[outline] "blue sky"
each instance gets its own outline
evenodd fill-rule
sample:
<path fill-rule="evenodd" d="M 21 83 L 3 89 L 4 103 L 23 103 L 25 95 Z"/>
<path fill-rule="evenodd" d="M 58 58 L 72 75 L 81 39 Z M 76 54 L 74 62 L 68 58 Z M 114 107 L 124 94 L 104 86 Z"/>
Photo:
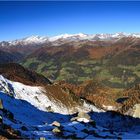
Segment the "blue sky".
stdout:
<path fill-rule="evenodd" d="M 108 1 L 109 2 L 103 1 L 88 1 L 90 2 L 79 1 L 75 2 L 75 1 L 68 2 L 68 1 L 63 2 L 57 1 L 47 2 L 49 1 L 39 2 L 35 2 L 31 1 L 31 2 L 26 1 L 22 2 L 8 2 L 4 2 L 0 1 L 0 40 L 11 40 L 15 39 L 22 38 L 33 35 L 50 36 L 67 33 L 71 34 L 72 33 L 86 33 L 88 34 L 103 33 L 128 32 L 126 33 L 136 32 L 140 32 L 140 1 L 134 2 Z"/>

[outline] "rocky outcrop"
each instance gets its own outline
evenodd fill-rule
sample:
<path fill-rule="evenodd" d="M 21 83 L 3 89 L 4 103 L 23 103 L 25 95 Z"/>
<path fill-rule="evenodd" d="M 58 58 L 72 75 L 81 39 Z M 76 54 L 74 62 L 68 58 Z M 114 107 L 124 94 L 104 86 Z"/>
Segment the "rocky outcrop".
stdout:
<path fill-rule="evenodd" d="M 14 90 L 11 84 L 8 82 L 7 81 L 1 74 L 0 77 L 0 91 L 1 91 L 11 96 L 14 96 L 15 95 Z"/>
<path fill-rule="evenodd" d="M 117 95 L 118 93 L 113 89 L 106 86 L 103 86 L 103 85 L 98 82 L 100 81 L 93 80 L 89 80 L 87 81 L 86 81 L 79 85 L 70 84 L 65 82 L 59 82 L 59 84 L 63 87 L 67 88 L 75 94 L 75 95 L 80 97 L 99 108 L 104 110 L 108 110 L 107 106 L 112 106 L 112 110 L 118 110 L 116 109 L 120 106 L 119 105 L 115 100 L 118 95 Z"/>

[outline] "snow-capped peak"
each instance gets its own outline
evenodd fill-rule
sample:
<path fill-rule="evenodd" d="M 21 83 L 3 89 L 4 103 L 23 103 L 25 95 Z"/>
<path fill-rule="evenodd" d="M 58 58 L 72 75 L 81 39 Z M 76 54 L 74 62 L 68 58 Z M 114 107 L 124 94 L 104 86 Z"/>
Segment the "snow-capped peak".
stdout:
<path fill-rule="evenodd" d="M 77 34 L 63 34 L 56 36 L 51 37 L 50 36 L 49 41 L 53 42 L 51 41 L 55 41 L 59 39 L 83 39 L 88 36 L 88 35 L 81 33 Z"/>
<path fill-rule="evenodd" d="M 31 36 L 26 38 L 23 40 L 30 41 L 32 42 L 33 41 L 36 42 L 34 41 L 39 41 L 43 39 L 43 37 L 37 36 Z"/>
<path fill-rule="evenodd" d="M 120 33 L 117 33 L 110 35 L 114 38 L 116 38 L 127 37 L 131 35 L 129 33 L 119 32 Z"/>
<path fill-rule="evenodd" d="M 82 33 L 78 33 L 80 34 L 76 34 L 77 36 L 82 37 L 87 37 L 89 35 Z"/>
<path fill-rule="evenodd" d="M 133 37 L 140 38 L 140 34 L 138 33 L 132 33 L 131 36 Z"/>
<path fill-rule="evenodd" d="M 44 37 L 36 36 L 30 36 L 32 37 L 28 37 L 24 39 L 25 42 L 36 43 L 42 43 L 48 40 L 48 37 Z"/>
<path fill-rule="evenodd" d="M 44 43 L 48 41 L 48 37 L 32 36 L 28 37 L 22 39 L 11 41 L 9 41 L 9 44 L 12 45 L 16 45 L 21 44 L 22 45 L 35 44 L 39 44 Z"/>

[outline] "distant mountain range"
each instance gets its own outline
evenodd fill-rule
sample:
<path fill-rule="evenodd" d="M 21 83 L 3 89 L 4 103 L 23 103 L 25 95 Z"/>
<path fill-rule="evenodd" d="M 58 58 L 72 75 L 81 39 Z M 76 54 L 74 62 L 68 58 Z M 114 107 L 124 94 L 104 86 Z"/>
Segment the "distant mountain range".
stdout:
<path fill-rule="evenodd" d="M 24 45 L 35 44 L 41 44 L 50 42 L 59 41 L 57 40 L 62 41 L 70 41 L 87 40 L 106 40 L 119 39 L 125 37 L 131 37 L 140 38 L 140 33 L 123 33 L 107 34 L 86 34 L 80 33 L 78 34 L 62 34 L 57 36 L 49 37 L 33 36 L 28 37 L 26 38 L 10 41 L 4 41 L 0 42 L 0 46 L 2 47 L 9 46 Z"/>

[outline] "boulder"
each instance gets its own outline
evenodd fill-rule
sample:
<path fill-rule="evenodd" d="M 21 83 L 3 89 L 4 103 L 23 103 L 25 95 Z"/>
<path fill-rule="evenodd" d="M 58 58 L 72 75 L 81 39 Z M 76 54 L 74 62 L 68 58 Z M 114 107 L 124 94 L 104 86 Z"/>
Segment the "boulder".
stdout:
<path fill-rule="evenodd" d="M 40 137 L 39 140 L 46 140 L 46 138 L 44 137 Z"/>
<path fill-rule="evenodd" d="M 0 109 L 3 109 L 3 104 L 1 98 L 0 101 Z"/>
<path fill-rule="evenodd" d="M 91 121 L 85 118 L 77 118 L 78 123 L 79 122 L 82 122 L 87 123 Z"/>
<path fill-rule="evenodd" d="M 59 122 L 55 121 L 52 123 L 52 126 L 60 127 L 61 125 Z"/>
<path fill-rule="evenodd" d="M 71 118 L 71 121 L 75 121 L 87 123 L 92 121 L 91 118 L 87 113 L 83 112 L 79 112 L 77 116 L 78 117 Z"/>
<path fill-rule="evenodd" d="M 52 131 L 54 133 L 61 133 L 61 130 L 59 128 L 55 127 Z"/>
<path fill-rule="evenodd" d="M 2 121 L 2 116 L 0 114 L 0 124 L 1 124 L 3 120 Z"/>
<path fill-rule="evenodd" d="M 140 104 L 135 104 L 133 108 L 133 112 L 132 110 L 133 113 L 132 116 L 136 118 L 140 118 Z"/>
<path fill-rule="evenodd" d="M 4 136 L 0 135 L 0 140 L 7 140 L 9 139 Z"/>
<path fill-rule="evenodd" d="M 86 118 L 88 120 L 92 119 L 91 118 L 87 113 L 83 112 L 79 112 L 78 115 L 79 118 Z"/>
<path fill-rule="evenodd" d="M 48 106 L 47 108 L 46 106 L 46 110 L 49 112 L 54 112 L 52 108 L 50 107 L 52 106 Z"/>

